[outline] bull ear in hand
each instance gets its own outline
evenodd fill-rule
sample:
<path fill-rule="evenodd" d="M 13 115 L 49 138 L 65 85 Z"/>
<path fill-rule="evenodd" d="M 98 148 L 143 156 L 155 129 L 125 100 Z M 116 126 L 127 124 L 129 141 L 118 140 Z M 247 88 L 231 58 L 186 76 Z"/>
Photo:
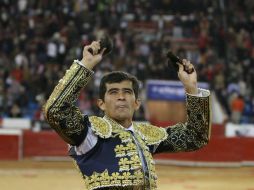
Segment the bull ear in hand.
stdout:
<path fill-rule="evenodd" d="M 177 72 L 179 71 L 179 67 L 178 63 L 179 64 L 183 65 L 182 59 L 181 59 L 177 56 L 171 51 L 170 51 L 167 53 L 168 63 L 169 68 L 171 63 Z M 191 70 L 187 70 L 187 67 L 186 69 L 184 65 L 184 71 L 188 73 L 189 74 L 193 73 L 194 71 L 193 67 Z"/>
<path fill-rule="evenodd" d="M 100 50 L 99 48 L 98 54 L 100 54 L 103 50 L 103 54 L 102 55 L 104 56 L 108 54 L 112 51 L 113 47 L 113 43 L 111 39 L 107 36 L 104 37 L 99 40 L 100 46 Z M 93 56 L 93 50 L 90 48 L 88 50 Z"/>

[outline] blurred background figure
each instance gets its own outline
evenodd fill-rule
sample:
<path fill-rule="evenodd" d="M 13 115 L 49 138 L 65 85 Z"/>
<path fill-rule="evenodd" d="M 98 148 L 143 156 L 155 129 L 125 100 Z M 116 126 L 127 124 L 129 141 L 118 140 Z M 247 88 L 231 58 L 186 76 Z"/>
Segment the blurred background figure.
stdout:
<path fill-rule="evenodd" d="M 231 109 L 232 111 L 231 116 L 231 120 L 232 122 L 237 124 L 240 123 L 240 122 L 244 108 L 244 100 L 242 96 L 237 94 L 234 94 L 233 100 L 231 102 Z"/>
<path fill-rule="evenodd" d="M 177 75 L 170 75 L 165 62 L 164 52 L 169 48 L 175 51 L 179 56 L 189 58 L 196 66 L 197 70 L 201 75 L 199 80 L 209 83 L 211 88 L 215 93 L 228 118 L 232 118 L 233 108 L 227 100 L 233 90 L 237 90 L 241 94 L 244 105 L 241 112 L 244 119 L 238 122 L 254 123 L 253 110 L 249 110 L 253 103 L 254 62 L 253 32 L 254 26 L 253 3 L 247 0 L 240 2 L 236 0 L 230 1 L 186 1 L 182 3 L 175 0 L 171 1 L 106 1 L 94 1 L 74 0 L 66 1 L 21 0 L 14 2 L 6 0 L 0 3 L 1 14 L 0 19 L 0 42 L 1 92 L 1 117 L 9 117 L 8 110 L 14 104 L 18 105 L 21 113 L 17 116 L 32 119 L 40 106 L 36 98 L 39 94 L 47 98 L 58 79 L 71 62 L 74 57 L 80 57 L 83 45 L 90 43 L 93 39 L 98 39 L 106 33 L 112 36 L 115 46 L 114 53 L 106 59 L 99 69 L 106 72 L 117 69 L 124 70 L 135 75 L 145 84 L 147 79 L 175 79 Z M 89 113 L 99 112 L 94 105 L 94 98 L 97 92 L 92 88 L 82 93 L 86 98 L 78 102 L 89 109 Z M 138 119 L 144 119 L 144 113 L 138 113 Z M 20 96 L 26 98 L 21 101 Z"/>

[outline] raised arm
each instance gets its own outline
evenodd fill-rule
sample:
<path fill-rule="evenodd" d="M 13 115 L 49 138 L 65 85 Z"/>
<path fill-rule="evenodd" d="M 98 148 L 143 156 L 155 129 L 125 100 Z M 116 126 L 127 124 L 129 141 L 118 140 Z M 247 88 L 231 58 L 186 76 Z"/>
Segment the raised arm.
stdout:
<path fill-rule="evenodd" d="M 210 138 L 211 124 L 210 96 L 210 92 L 207 90 L 198 90 L 197 85 L 197 75 L 195 70 L 190 74 L 184 71 L 183 65 L 179 65 L 179 70 L 178 75 L 185 88 L 187 95 L 186 99 L 187 115 L 187 123 L 179 123 L 166 129 L 168 135 L 167 139 L 161 142 L 156 149 L 154 153 L 166 152 L 170 152 L 191 151 L 199 149 L 208 143 Z M 190 70 L 194 69 L 193 65 L 187 60 L 182 60 L 186 70 Z"/>
<path fill-rule="evenodd" d="M 89 122 L 87 117 L 83 116 L 78 107 L 74 105 L 80 91 L 88 82 L 90 78 L 93 73 L 91 70 L 102 58 L 103 51 L 97 55 L 97 51 L 99 50 L 100 46 L 98 42 L 94 42 L 90 45 L 84 47 L 83 54 L 83 59 L 80 61 L 75 61 L 72 65 L 69 70 L 67 70 L 63 78 L 59 82 L 53 91 L 46 103 L 44 107 L 44 114 L 47 121 L 50 125 L 60 136 L 64 141 L 72 145 L 79 145 L 84 139 L 86 135 L 87 131 L 87 126 Z M 92 48 L 95 55 L 92 55 L 87 49 Z"/>

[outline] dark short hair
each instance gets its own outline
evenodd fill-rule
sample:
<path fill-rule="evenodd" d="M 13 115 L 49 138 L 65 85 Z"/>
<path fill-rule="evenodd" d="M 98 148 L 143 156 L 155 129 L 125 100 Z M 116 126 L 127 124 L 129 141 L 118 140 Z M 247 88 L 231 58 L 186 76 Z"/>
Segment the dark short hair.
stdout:
<path fill-rule="evenodd" d="M 99 98 L 103 100 L 107 89 L 106 88 L 106 84 L 109 83 L 107 84 L 115 83 L 119 83 L 123 81 L 130 81 L 132 82 L 132 86 L 135 96 L 136 100 L 138 98 L 139 88 L 139 83 L 138 79 L 134 76 L 128 73 L 120 71 L 113 71 L 103 76 L 100 82 L 99 91 Z"/>

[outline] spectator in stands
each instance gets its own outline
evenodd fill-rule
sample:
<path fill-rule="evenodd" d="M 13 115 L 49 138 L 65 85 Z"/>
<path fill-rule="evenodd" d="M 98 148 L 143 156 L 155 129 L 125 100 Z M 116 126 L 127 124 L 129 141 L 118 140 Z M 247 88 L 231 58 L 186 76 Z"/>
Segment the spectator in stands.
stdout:
<path fill-rule="evenodd" d="M 231 103 L 231 108 L 232 112 L 231 115 L 231 121 L 234 123 L 239 124 L 241 120 L 242 115 L 244 108 L 245 105 L 243 97 L 240 94 L 236 94 Z"/>
<path fill-rule="evenodd" d="M 17 104 L 13 104 L 10 109 L 9 116 L 9 117 L 14 118 L 18 118 L 22 117 L 21 109 L 20 108 Z"/>
<path fill-rule="evenodd" d="M 73 57 L 80 57 L 82 53 L 81 47 L 103 33 L 102 31 L 109 33 L 113 36 L 116 45 L 115 54 L 107 59 L 106 69 L 114 70 L 117 64 L 117 69 L 129 71 L 133 74 L 138 73 L 137 77 L 144 83 L 147 78 L 162 79 L 175 79 L 177 76 L 169 75 L 162 52 L 166 51 L 164 47 L 171 47 L 176 53 L 179 49 L 184 49 L 183 57 L 190 57 L 200 75 L 200 81 L 205 81 L 213 85 L 217 73 L 215 65 L 219 62 L 224 65 L 224 89 L 220 91 L 216 90 L 217 95 L 221 97 L 227 97 L 231 94 L 224 93 L 236 78 L 241 78 L 243 83 L 239 86 L 239 90 L 246 88 L 252 99 L 254 95 L 253 91 L 254 75 L 253 66 L 254 62 L 253 29 L 254 17 L 253 13 L 254 1 L 243 1 L 240 6 L 238 0 L 224 1 L 225 5 L 223 10 L 219 1 L 186 0 L 183 7 L 181 1 L 174 0 L 168 1 L 159 0 L 151 1 L 136 0 L 116 1 L 87 1 L 83 0 L 55 1 L 46 1 L 40 0 L 35 1 L 21 0 L 17 1 L 0 1 L 0 63 L 4 85 L 3 94 L 4 102 L 12 102 L 12 96 L 8 96 L 8 85 L 11 74 L 19 81 L 23 77 L 21 84 L 25 88 L 30 103 L 36 103 L 35 98 L 39 93 L 37 84 L 46 85 L 48 90 L 42 93 L 47 97 L 57 81 L 55 77 L 54 66 L 49 64 L 63 62 L 58 68 L 59 73 L 63 72 Z M 30 117 L 34 115 L 28 105 L 20 105 L 22 115 Z M 174 33 L 182 38 L 175 42 Z M 226 99 L 219 98 L 224 107 Z M 38 71 L 40 75 L 35 80 L 32 76 L 36 76 Z M 1 116 L 8 111 L 6 106 Z M 129 58 L 134 65 L 129 66 Z M 138 39 L 141 44 L 136 43 Z M 88 89 L 93 92 L 92 87 Z"/>

